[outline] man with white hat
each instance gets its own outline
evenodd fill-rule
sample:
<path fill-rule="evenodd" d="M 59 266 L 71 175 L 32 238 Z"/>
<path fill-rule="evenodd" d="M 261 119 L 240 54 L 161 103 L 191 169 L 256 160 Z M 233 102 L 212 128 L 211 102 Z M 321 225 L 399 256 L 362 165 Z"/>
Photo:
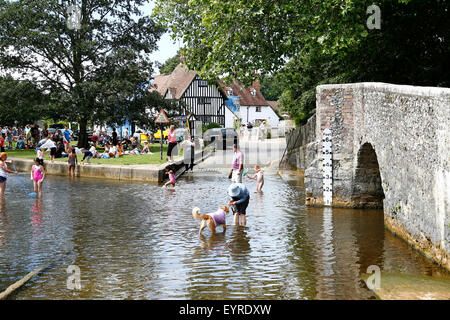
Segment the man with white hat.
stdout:
<path fill-rule="evenodd" d="M 239 220 L 241 220 L 241 225 L 246 226 L 246 209 L 248 206 L 250 198 L 250 194 L 247 188 L 244 184 L 240 183 L 234 183 L 229 186 L 228 191 L 228 195 L 232 198 L 229 202 L 229 206 L 230 206 L 234 215 L 234 225 L 239 225 Z"/>

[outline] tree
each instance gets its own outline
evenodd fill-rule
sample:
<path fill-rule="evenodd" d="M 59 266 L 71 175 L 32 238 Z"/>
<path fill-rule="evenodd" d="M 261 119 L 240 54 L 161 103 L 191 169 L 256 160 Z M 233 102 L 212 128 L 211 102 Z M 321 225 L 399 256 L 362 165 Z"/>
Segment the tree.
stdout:
<path fill-rule="evenodd" d="M 159 67 L 160 73 L 161 74 L 171 74 L 176 67 L 180 64 L 180 52 L 178 52 L 175 56 L 168 59 Z"/>
<path fill-rule="evenodd" d="M 19 125 L 31 124 L 41 119 L 42 115 L 45 110 L 46 102 L 46 98 L 39 89 L 31 81 L 17 81 L 10 77 L 0 78 L 0 125 L 6 125 L 11 126 L 15 125 L 15 121 L 17 121 Z"/>
<path fill-rule="evenodd" d="M 30 79 L 44 92 L 48 92 L 53 109 L 61 118 L 72 122 L 77 121 L 80 126 L 80 135 L 79 146 L 86 146 L 87 140 L 86 129 L 88 122 L 103 121 L 123 121 L 124 117 L 142 114 L 155 108 L 161 101 L 138 86 L 149 78 L 152 72 L 152 64 L 148 55 L 157 47 L 157 42 L 164 31 L 162 27 L 156 25 L 152 19 L 144 14 L 140 8 L 147 1 L 141 0 L 109 0 L 93 1 L 87 0 L 71 1 L 49 0 L 20 0 L 12 2 L 5 0 L 0 0 L 0 67 L 9 74 L 19 74 L 19 79 Z M 74 4 L 78 4 L 79 12 L 72 10 Z M 80 25 L 75 22 L 74 17 L 79 17 Z"/>
<path fill-rule="evenodd" d="M 450 64 L 448 58 L 450 54 L 450 2 L 441 0 L 382 0 L 376 2 L 381 10 L 381 30 L 370 30 L 366 25 L 368 15 L 366 11 L 373 1 L 360 0 L 348 1 L 335 0 L 325 1 L 282 0 L 278 1 L 264 0 L 247 1 L 241 0 L 192 0 L 188 2 L 180 0 L 158 0 L 154 15 L 159 23 L 171 29 L 176 37 L 181 38 L 186 45 L 184 49 L 187 64 L 192 69 L 199 70 L 203 77 L 213 78 L 222 75 L 239 78 L 247 86 L 256 78 L 261 78 L 263 94 L 272 99 L 279 96 L 282 107 L 301 123 L 314 113 L 315 103 L 315 87 L 320 84 L 371 81 L 380 81 L 401 84 L 432 86 L 450 86 Z"/>
<path fill-rule="evenodd" d="M 153 15 L 161 25 L 171 29 L 175 37 L 182 39 L 187 46 L 183 49 L 189 68 L 197 70 L 203 78 L 213 79 L 220 75 L 227 75 L 227 81 L 235 77 L 245 84 L 251 84 L 256 76 L 254 71 L 264 74 L 275 72 L 291 58 L 296 56 L 304 47 L 320 45 L 324 51 L 337 52 L 341 49 L 352 45 L 367 35 L 364 17 L 367 6 L 360 6 L 369 1 L 315 0 L 306 1 L 302 0 L 257 0 L 253 1 L 237 0 L 189 0 L 157 0 Z"/>

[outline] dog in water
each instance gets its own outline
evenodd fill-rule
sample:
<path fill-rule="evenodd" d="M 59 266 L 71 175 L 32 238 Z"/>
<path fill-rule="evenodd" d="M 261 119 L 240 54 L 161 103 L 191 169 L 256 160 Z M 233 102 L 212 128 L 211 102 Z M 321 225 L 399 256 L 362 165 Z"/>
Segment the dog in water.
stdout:
<path fill-rule="evenodd" d="M 226 230 L 226 215 L 229 211 L 228 206 L 220 206 L 217 211 L 203 215 L 199 214 L 200 209 L 197 207 L 193 208 L 192 213 L 193 217 L 197 220 L 201 219 L 201 222 L 199 230 L 200 235 L 202 231 L 207 225 L 214 236 L 217 226 L 222 226 L 224 233 Z"/>

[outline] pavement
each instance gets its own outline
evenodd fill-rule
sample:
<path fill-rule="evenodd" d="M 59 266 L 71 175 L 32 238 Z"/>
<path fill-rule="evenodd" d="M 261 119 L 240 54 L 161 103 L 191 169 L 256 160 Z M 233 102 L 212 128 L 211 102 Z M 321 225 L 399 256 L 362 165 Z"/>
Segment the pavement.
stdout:
<path fill-rule="evenodd" d="M 264 170 L 265 174 L 277 174 L 279 162 L 283 155 L 286 146 L 286 142 L 285 138 L 276 138 L 278 139 L 254 140 L 240 139 L 239 143 L 239 147 L 244 156 L 244 168 L 252 169 L 256 165 L 260 165 Z M 193 174 L 203 172 L 210 172 L 227 173 L 231 168 L 234 156 L 233 148 L 230 146 L 225 150 L 216 150 L 215 153 L 203 162 L 194 167 Z"/>

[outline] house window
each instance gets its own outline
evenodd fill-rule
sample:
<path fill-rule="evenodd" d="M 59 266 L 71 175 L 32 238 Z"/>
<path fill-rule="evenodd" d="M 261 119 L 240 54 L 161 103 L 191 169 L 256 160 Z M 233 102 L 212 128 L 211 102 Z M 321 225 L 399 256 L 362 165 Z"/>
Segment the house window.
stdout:
<path fill-rule="evenodd" d="M 259 106 L 260 107 L 256 107 L 256 112 L 261 112 L 261 107 Z"/>
<path fill-rule="evenodd" d="M 252 88 L 254 89 L 251 89 L 251 93 L 253 97 L 256 97 L 256 89 Z"/>
<path fill-rule="evenodd" d="M 228 91 L 228 95 L 231 96 L 233 95 L 233 89 L 230 88 Z"/>
<path fill-rule="evenodd" d="M 207 87 L 208 85 L 207 81 L 205 80 L 199 80 L 198 82 L 198 86 L 201 87 Z"/>
<path fill-rule="evenodd" d="M 211 98 L 205 98 L 201 97 L 203 98 L 198 98 L 198 104 L 204 105 L 205 104 L 211 104 Z"/>

